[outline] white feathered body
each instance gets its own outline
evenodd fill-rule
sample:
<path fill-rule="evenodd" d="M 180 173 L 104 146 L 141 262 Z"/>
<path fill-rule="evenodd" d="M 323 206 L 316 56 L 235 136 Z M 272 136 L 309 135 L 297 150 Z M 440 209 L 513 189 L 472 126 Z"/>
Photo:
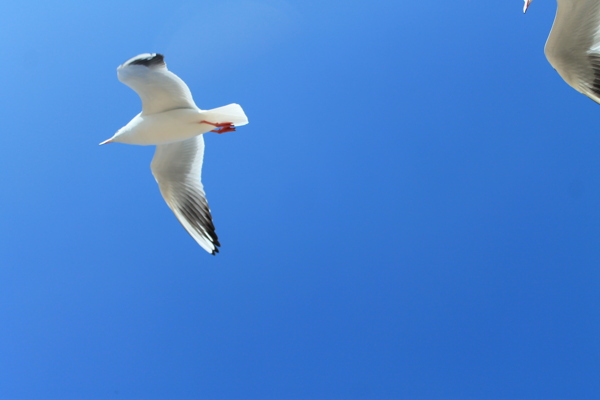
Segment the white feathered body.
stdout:
<path fill-rule="evenodd" d="M 184 108 L 186 109 L 177 109 L 155 114 L 144 115 L 140 113 L 116 133 L 113 141 L 122 143 L 140 145 L 155 145 L 171 143 L 188 139 L 203 133 L 210 131 L 213 127 L 206 124 L 200 124 L 200 111 L 196 109 Z"/>
<path fill-rule="evenodd" d="M 231 122 L 236 126 L 246 125 L 248 121 L 241 107 L 235 103 L 230 105 L 207 111 L 196 108 L 180 108 L 152 114 L 141 113 L 136 116 L 125 126 L 117 131 L 113 139 L 114 142 L 139 145 L 153 145 L 166 144 L 186 140 L 193 137 L 213 130 L 214 126 L 200 121 L 208 121 L 214 123 Z"/>

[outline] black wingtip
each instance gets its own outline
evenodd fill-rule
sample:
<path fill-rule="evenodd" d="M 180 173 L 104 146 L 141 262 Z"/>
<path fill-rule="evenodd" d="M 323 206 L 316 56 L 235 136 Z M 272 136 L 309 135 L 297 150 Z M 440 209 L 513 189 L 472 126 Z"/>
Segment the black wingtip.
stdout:
<path fill-rule="evenodd" d="M 164 58 L 163 54 L 155 53 L 145 53 L 132 58 L 124 63 L 125 66 L 132 65 L 141 65 L 145 66 L 150 67 L 158 65 L 165 65 Z"/>

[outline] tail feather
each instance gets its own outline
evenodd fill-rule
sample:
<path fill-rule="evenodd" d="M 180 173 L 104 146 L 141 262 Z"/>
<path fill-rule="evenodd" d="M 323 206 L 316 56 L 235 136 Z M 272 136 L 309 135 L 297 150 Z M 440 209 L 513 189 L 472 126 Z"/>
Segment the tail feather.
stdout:
<path fill-rule="evenodd" d="M 205 111 L 202 111 L 202 119 L 215 123 L 220 123 L 229 122 L 236 126 L 240 126 L 248 124 L 248 119 L 240 105 L 235 103 Z"/>

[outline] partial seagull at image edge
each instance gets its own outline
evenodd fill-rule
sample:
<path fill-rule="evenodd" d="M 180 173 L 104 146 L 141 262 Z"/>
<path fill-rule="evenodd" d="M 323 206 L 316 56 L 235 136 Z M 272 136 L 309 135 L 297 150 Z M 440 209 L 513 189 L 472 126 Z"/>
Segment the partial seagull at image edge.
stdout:
<path fill-rule="evenodd" d="M 249 121 L 239 104 L 232 104 L 210 110 L 201 110 L 195 104 L 188 86 L 177 76 L 168 70 L 163 55 L 154 53 L 145 53 L 129 59 L 117 68 L 118 79 L 137 93 L 142 100 L 142 111 L 101 145 L 114 142 L 139 145 L 157 145 L 151 165 L 151 169 L 164 199 L 185 229 L 203 249 L 214 255 L 218 252 L 219 242 L 201 181 L 201 173 L 204 151 L 203 134 L 207 132 L 224 133 L 234 131 L 236 126 L 246 125 Z"/>
<path fill-rule="evenodd" d="M 557 11 L 553 25 L 545 46 L 545 54 L 549 62 L 565 81 L 576 90 L 589 97 L 596 102 L 600 104 L 600 37 L 598 33 L 600 26 L 600 0 L 557 0 Z M 532 0 L 525 0 L 523 12 L 526 12 Z"/>

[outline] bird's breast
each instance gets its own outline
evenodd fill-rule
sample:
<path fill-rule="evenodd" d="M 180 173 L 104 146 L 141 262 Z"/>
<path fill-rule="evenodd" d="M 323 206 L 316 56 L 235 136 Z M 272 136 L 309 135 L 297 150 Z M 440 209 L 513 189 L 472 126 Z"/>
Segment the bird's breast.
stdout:
<path fill-rule="evenodd" d="M 187 108 L 185 109 L 178 109 L 147 115 L 140 114 L 135 117 L 124 127 L 119 130 L 115 136 L 114 141 L 123 143 L 141 145 L 156 145 L 182 141 L 209 131 L 214 127 L 200 123 L 200 110 Z"/>

